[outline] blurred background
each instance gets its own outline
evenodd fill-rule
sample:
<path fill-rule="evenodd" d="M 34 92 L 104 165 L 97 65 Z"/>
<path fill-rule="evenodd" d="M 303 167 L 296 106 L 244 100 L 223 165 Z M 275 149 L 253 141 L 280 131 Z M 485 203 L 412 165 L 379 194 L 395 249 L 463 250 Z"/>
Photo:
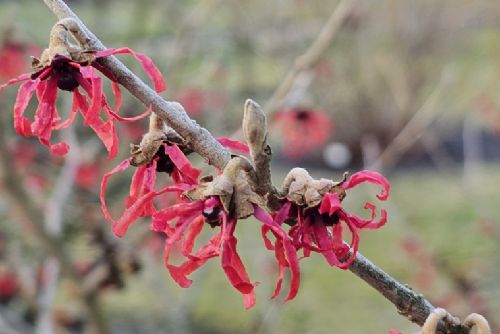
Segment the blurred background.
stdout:
<path fill-rule="evenodd" d="M 425 295 L 434 305 L 444 307 L 461 318 L 474 311 L 488 317 L 494 333 L 500 333 L 500 204 L 500 2 L 496 0 L 370 0 L 339 1 L 305 0 L 232 1 L 228 0 L 178 1 L 72 0 L 67 3 L 108 47 L 128 47 L 151 56 L 168 81 L 165 99 L 180 101 L 190 115 L 217 136 L 238 138 L 244 101 L 249 97 L 264 105 L 269 116 L 275 181 L 279 185 L 287 171 L 296 166 L 307 167 L 313 176 L 340 179 L 343 172 L 369 168 L 381 171 L 392 182 L 392 195 L 386 206 L 390 222 L 380 230 L 362 234 L 360 252 L 397 279 Z M 188 289 L 181 289 L 172 281 L 162 263 L 162 239 L 149 230 L 147 220 L 135 225 L 124 239 L 115 238 L 100 210 L 98 192 L 101 176 L 127 157 L 130 143 L 137 143 L 147 128 L 147 121 L 118 125 L 121 157 L 108 162 L 103 144 L 79 121 L 72 127 L 56 134 L 71 144 L 72 150 L 66 158 L 54 158 L 34 139 L 20 138 L 12 128 L 12 108 L 18 88 L 9 88 L 0 95 L 1 140 L 0 227 L 0 333 L 89 333 L 91 322 L 84 309 L 91 306 L 113 333 L 387 333 L 391 327 L 407 333 L 419 328 L 397 314 L 395 307 L 353 274 L 330 266 L 317 254 L 301 262 L 302 283 L 296 299 L 283 305 L 284 295 L 270 301 L 277 273 L 273 254 L 264 249 L 258 224 L 250 220 L 238 224 L 239 251 L 252 279 L 260 281 L 255 308 L 245 312 L 239 295 L 227 281 L 216 258 L 192 276 L 195 283 Z M 0 83 L 29 70 L 30 56 L 38 56 L 47 43 L 49 32 L 56 19 L 41 1 L 0 1 Z M 118 216 L 128 191 L 131 172 L 115 179 L 108 191 L 108 202 Z M 376 188 L 362 187 L 350 193 L 344 204 L 361 215 L 364 201 L 373 198 Z M 48 255 L 46 234 L 61 241 L 55 246 L 71 260 L 63 264 Z M 146 109 L 126 92 L 122 114 L 139 115 Z M 60 93 L 59 109 L 64 115 L 71 107 L 71 94 Z M 119 57 L 142 77 L 140 66 L 129 57 Z M 92 298 L 79 300 L 76 286 L 85 288 Z M 69 278 L 65 267 L 70 266 L 77 275 Z M 35 226 L 45 226 L 43 234 Z"/>

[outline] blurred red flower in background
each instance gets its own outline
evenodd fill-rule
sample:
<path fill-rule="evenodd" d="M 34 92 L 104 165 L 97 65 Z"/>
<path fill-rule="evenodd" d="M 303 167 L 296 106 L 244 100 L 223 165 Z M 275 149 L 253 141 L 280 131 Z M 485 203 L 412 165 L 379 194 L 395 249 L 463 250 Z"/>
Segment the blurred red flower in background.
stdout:
<path fill-rule="evenodd" d="M 0 304 L 6 304 L 12 300 L 17 294 L 20 288 L 18 280 L 17 275 L 6 268 L 0 268 Z"/>
<path fill-rule="evenodd" d="M 274 120 L 280 126 L 282 133 L 283 146 L 283 151 L 286 156 L 292 159 L 298 159 L 308 154 L 312 150 L 320 148 L 325 145 L 332 134 L 333 128 L 333 122 L 329 116 L 324 112 L 318 109 L 313 109 L 297 107 L 298 108 L 286 108 L 276 113 Z"/>
<path fill-rule="evenodd" d="M 179 101 L 184 107 L 188 114 L 194 117 L 201 115 L 204 110 L 204 96 L 203 92 L 199 89 L 193 88 L 188 88 L 184 90 L 179 94 Z"/>
<path fill-rule="evenodd" d="M 28 54 L 31 54 L 40 52 L 40 48 L 36 46 L 24 43 L 14 40 L 10 37 L 6 37 L 0 47 L 0 80 L 4 81 L 19 75 L 27 69 L 28 69 L 30 64 Z"/>

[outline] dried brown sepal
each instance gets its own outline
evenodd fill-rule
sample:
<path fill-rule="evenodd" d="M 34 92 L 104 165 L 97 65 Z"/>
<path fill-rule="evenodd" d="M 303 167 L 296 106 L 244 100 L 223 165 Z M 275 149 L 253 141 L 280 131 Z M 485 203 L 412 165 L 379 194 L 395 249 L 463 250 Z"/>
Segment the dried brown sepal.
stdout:
<path fill-rule="evenodd" d="M 155 156 L 161 146 L 165 142 L 178 145 L 182 147 L 185 154 L 190 153 L 190 150 L 186 147 L 185 142 L 174 130 L 164 124 L 164 121 L 153 112 L 150 116 L 149 130 L 143 137 L 139 144 L 131 144 L 131 148 L 130 152 L 131 156 L 131 165 L 138 166 L 145 164 L 150 163 Z"/>
<path fill-rule="evenodd" d="M 206 199 L 212 196 L 217 196 L 220 200 L 225 210 L 229 215 L 239 219 L 247 218 L 254 213 L 254 205 L 265 206 L 262 197 L 255 193 L 252 189 L 252 174 L 254 173 L 253 166 L 246 158 L 238 156 L 234 156 L 223 170 L 222 174 L 207 182 L 202 179 L 198 188 L 188 192 L 184 195 L 193 200 Z"/>
<path fill-rule="evenodd" d="M 57 22 L 52 28 L 50 33 L 49 46 L 44 50 L 39 58 L 32 57 L 32 67 L 35 72 L 51 64 L 52 60 L 57 56 L 64 56 L 80 64 L 89 64 L 95 61 L 94 51 L 88 50 L 88 44 L 84 37 L 78 24 L 74 19 L 67 18 Z M 70 42 L 69 38 L 70 33 L 80 45 L 76 45 Z"/>
<path fill-rule="evenodd" d="M 337 182 L 323 178 L 317 180 L 311 177 L 308 171 L 302 168 L 294 168 L 289 172 L 284 181 L 281 196 L 300 206 L 314 207 L 319 204 L 326 193 L 337 192 L 341 200 L 345 197 L 346 193 L 340 186 L 346 179 L 346 174 L 344 174 L 343 179 Z"/>

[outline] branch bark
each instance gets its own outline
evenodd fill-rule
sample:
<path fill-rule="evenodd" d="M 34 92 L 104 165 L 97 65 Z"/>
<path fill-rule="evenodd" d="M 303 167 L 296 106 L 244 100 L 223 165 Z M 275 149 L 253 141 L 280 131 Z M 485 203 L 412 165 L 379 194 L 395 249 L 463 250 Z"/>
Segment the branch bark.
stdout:
<path fill-rule="evenodd" d="M 151 89 L 119 61 L 114 56 L 102 60 L 102 65 L 106 67 L 128 91 L 146 105 L 152 105 L 155 113 L 177 132 L 187 141 L 193 144 L 193 149 L 211 164 L 222 169 L 230 159 L 230 154 L 214 138 L 210 133 L 188 117 L 183 107 L 177 102 L 166 101 Z M 353 273 L 362 279 L 379 292 L 396 306 L 399 312 L 413 322 L 422 325 L 427 317 L 435 309 L 431 303 L 408 287 L 400 283 L 371 262 L 358 252 L 356 259 L 349 268 Z M 324 48 L 334 35 L 353 0 L 342 0 L 339 6 L 337 14 L 332 15 L 328 23 L 329 29 L 324 29 L 309 51 L 296 61 L 296 67 L 289 74 L 292 78 L 284 80 L 285 84 L 305 67 Z M 106 47 L 85 26 L 81 21 L 62 0 L 43 0 L 59 19 L 72 18 L 77 21 L 80 28 L 83 32 L 84 40 L 92 49 L 101 50 Z M 438 333 L 468 334 L 467 328 L 441 322 L 438 328 Z M 276 95 L 280 95 L 283 89 L 278 88 Z"/>

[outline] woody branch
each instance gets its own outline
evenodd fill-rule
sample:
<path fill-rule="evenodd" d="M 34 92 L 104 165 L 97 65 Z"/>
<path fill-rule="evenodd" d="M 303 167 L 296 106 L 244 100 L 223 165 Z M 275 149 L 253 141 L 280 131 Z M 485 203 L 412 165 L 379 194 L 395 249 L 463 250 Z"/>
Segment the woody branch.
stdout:
<path fill-rule="evenodd" d="M 191 147 L 194 151 L 204 158 L 209 164 L 222 169 L 230 160 L 231 154 L 221 146 L 209 132 L 187 116 L 184 108 L 180 103 L 165 100 L 148 86 L 115 57 L 98 60 L 129 92 L 147 106 L 151 105 L 155 114 L 180 135 Z M 398 312 L 417 324 L 422 325 L 435 308 L 431 303 L 422 296 L 390 276 L 359 253 L 348 269 L 362 279 L 379 292 L 397 307 Z M 103 43 L 91 32 L 62 0 L 44 0 L 45 3 L 59 19 L 72 19 L 68 28 L 79 42 L 91 50 L 105 50 Z M 270 171 L 269 166 L 271 155 L 265 135 L 259 141 L 250 144 L 257 175 L 262 176 L 254 186 L 256 192 L 260 195 L 273 194 L 275 190 L 270 181 Z M 467 333 L 470 331 L 465 326 L 452 323 L 445 319 L 440 321 L 438 328 L 438 333 Z M 253 116 L 259 117 L 263 127 L 260 131 L 267 132 L 265 128 L 265 115 L 261 108 L 253 102 L 246 102 L 246 113 L 250 110 L 254 112 Z M 244 129 L 247 133 L 247 138 L 252 137 L 252 133 L 257 129 Z"/>

